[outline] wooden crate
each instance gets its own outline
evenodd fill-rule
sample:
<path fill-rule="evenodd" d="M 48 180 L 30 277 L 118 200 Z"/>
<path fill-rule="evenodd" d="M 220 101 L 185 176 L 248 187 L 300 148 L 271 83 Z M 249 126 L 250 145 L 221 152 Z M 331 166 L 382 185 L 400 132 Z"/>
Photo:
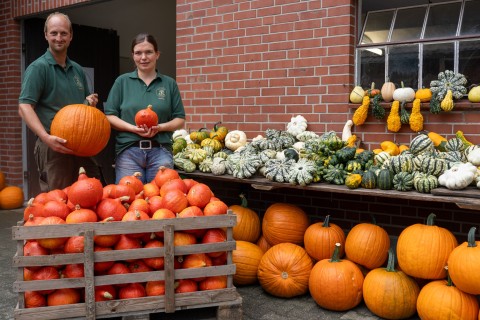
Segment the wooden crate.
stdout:
<path fill-rule="evenodd" d="M 226 215 L 126 222 L 94 223 L 71 224 L 25 227 L 22 222 L 12 228 L 13 240 L 17 241 L 17 251 L 12 263 L 18 270 L 17 280 L 13 284 L 14 291 L 19 293 L 18 303 L 14 311 L 14 318 L 19 320 L 30 319 L 96 319 L 118 317 L 125 319 L 148 319 L 149 314 L 161 312 L 172 313 L 178 310 L 211 307 L 218 307 L 217 319 L 242 319 L 241 309 L 242 299 L 233 285 L 233 275 L 236 269 L 232 261 L 232 252 L 237 245 L 232 236 L 232 228 L 236 223 L 236 217 L 230 209 Z M 103 302 L 95 302 L 94 294 L 95 286 L 101 285 L 151 281 L 154 280 L 165 280 L 165 295 L 131 299 L 120 299 Z M 94 251 L 94 235 L 126 234 L 162 231 L 164 231 L 164 248 L 147 248 L 124 250 Z M 44 256 L 23 256 L 23 247 L 26 240 L 45 238 L 72 237 L 78 235 L 84 236 L 85 252 L 76 254 L 59 254 Z M 25 308 L 23 292 L 60 288 L 85 288 L 85 302 L 61 306 Z M 148 258 L 164 256 L 164 270 L 116 275 L 94 276 L 94 263 L 99 262 Z M 23 267 L 74 264 L 83 262 L 85 275 L 83 278 L 76 278 L 49 280 L 23 281 Z M 226 228 L 227 241 L 219 243 L 199 244 L 184 246 L 173 246 L 174 231 L 211 228 Z M 227 251 L 227 261 L 226 265 L 189 269 L 174 269 L 174 256 L 221 251 Z M 190 293 L 174 293 L 174 280 L 201 277 L 218 276 L 227 275 L 227 289 L 201 291 Z"/>

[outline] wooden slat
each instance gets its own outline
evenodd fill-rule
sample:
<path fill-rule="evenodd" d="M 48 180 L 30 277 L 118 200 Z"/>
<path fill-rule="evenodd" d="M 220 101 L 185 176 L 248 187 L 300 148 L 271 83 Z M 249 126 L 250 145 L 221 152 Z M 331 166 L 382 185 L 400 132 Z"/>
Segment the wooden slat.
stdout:
<path fill-rule="evenodd" d="M 476 211 L 480 210 L 480 189 L 474 188 L 470 188 L 457 192 L 453 192 L 443 187 L 434 189 L 431 194 L 426 194 L 413 191 L 404 192 L 393 190 L 369 189 L 362 188 L 354 189 L 350 189 L 343 185 L 335 185 L 322 182 L 318 183 L 313 183 L 306 186 L 293 185 L 285 183 L 272 182 L 263 177 L 258 175 L 248 179 L 241 179 L 228 175 L 217 176 L 207 173 L 196 171 L 192 173 L 182 173 L 185 177 L 196 179 L 203 179 L 251 185 L 254 189 L 267 190 L 278 189 L 282 188 L 287 189 L 298 189 L 314 191 L 359 195 L 363 196 L 374 197 L 393 198 L 420 201 L 431 202 L 453 203 L 462 208 L 471 209 Z M 468 197 L 468 201 L 464 200 Z"/>

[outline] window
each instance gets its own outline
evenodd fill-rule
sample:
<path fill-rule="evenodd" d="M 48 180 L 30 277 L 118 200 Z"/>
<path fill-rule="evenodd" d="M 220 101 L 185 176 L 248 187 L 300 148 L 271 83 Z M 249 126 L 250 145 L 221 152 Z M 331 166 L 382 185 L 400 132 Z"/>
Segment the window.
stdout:
<path fill-rule="evenodd" d="M 367 11 L 363 12 L 362 29 L 356 51 L 357 68 L 355 81 L 363 87 L 369 87 L 372 82 L 378 83 L 378 87 L 386 81 L 393 81 L 398 87 L 403 80 L 405 86 L 414 88 L 429 87 L 431 81 L 437 79 L 438 73 L 447 70 L 463 73 L 469 81 L 468 85 L 475 83 L 480 83 L 480 20 L 477 13 L 480 12 L 480 1 L 476 0 L 447 1 L 437 0 L 423 1 L 419 0 L 407 1 L 408 6 L 402 7 L 387 7 L 391 5 L 402 5 L 403 1 L 389 1 L 363 0 L 362 5 Z M 373 7 L 377 10 L 368 10 Z"/>

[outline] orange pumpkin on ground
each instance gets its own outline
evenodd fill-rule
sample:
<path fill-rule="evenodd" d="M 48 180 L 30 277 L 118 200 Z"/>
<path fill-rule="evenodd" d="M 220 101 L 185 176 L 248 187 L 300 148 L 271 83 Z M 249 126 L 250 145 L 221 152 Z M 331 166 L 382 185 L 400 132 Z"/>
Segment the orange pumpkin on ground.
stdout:
<path fill-rule="evenodd" d="M 257 241 L 256 244 L 261 248 L 264 253 L 268 251 L 272 246 L 268 243 L 263 235 L 261 235 Z"/>
<path fill-rule="evenodd" d="M 304 236 L 304 246 L 308 254 L 314 259 L 318 261 L 332 257 L 336 242 L 341 244 L 339 255 L 341 258 L 345 252 L 343 248 L 346 239 L 345 232 L 337 225 L 330 222 L 330 216 L 327 215 L 324 221 L 312 224 L 307 229 Z"/>
<path fill-rule="evenodd" d="M 291 243 L 281 243 L 275 245 L 266 252 L 261 259 L 258 268 L 257 276 L 262 288 L 269 293 L 275 296 L 285 298 L 289 298 L 302 295 L 308 292 L 308 286 L 309 278 L 313 263 L 311 259 L 303 248 L 298 245 Z"/>
<path fill-rule="evenodd" d="M 392 248 L 389 252 L 388 263 L 386 268 L 377 268 L 369 272 L 365 277 L 363 285 L 363 299 L 369 310 L 379 317 L 390 319 L 406 319 L 412 316 L 416 313 L 416 304 L 418 295 L 420 290 L 418 285 L 415 280 L 403 272 L 395 270 L 395 258 Z"/>
<path fill-rule="evenodd" d="M 309 220 L 307 214 L 299 207 L 293 204 L 281 203 L 274 203 L 268 207 L 264 215 L 262 223 L 262 231 L 263 235 L 269 244 L 274 245 L 281 243 L 288 242 L 293 243 L 298 245 L 302 245 L 304 240 L 304 235 L 309 225 Z"/>
<path fill-rule="evenodd" d="M 396 250 L 398 263 L 402 271 L 413 277 L 424 279 L 442 279 L 446 278 L 446 271 L 444 268 L 450 254 L 458 244 L 454 235 L 447 229 L 434 225 L 435 214 L 431 213 L 427 218 L 427 224 L 416 224 L 409 226 L 402 231 L 398 237 Z"/>
<path fill-rule="evenodd" d="M 381 227 L 373 223 L 361 223 L 354 226 L 347 235 L 345 243 L 345 251 L 347 259 L 351 261 L 359 264 L 369 269 L 377 268 L 383 265 L 387 259 L 390 246 L 390 239 L 387 232 Z"/>
<path fill-rule="evenodd" d="M 3 209 L 8 210 L 20 208 L 23 206 L 24 198 L 23 190 L 19 187 L 15 186 L 7 186 L 0 190 L 0 209 Z"/>
<path fill-rule="evenodd" d="M 472 227 L 469 231 L 467 241 L 456 247 L 450 254 L 448 258 L 448 265 L 450 277 L 456 286 L 458 288 L 464 292 L 476 295 L 480 295 L 480 274 L 479 270 L 480 262 L 480 241 L 475 241 L 475 234 L 476 228 Z"/>
<path fill-rule="evenodd" d="M 233 238 L 238 241 L 239 240 L 248 241 L 254 243 L 259 239 L 261 231 L 261 226 L 260 219 L 257 213 L 253 210 L 249 208 L 246 197 L 242 194 L 240 195 L 241 201 L 241 205 L 232 205 L 228 208 L 237 216 L 237 224 L 233 228 Z"/>
<path fill-rule="evenodd" d="M 236 272 L 233 277 L 233 283 L 237 286 L 248 285 L 253 284 L 257 282 L 257 277 L 258 267 L 263 256 L 264 252 L 260 247 L 253 243 L 240 240 L 236 240 L 236 249 L 232 253 L 232 260 L 236 267 Z"/>
<path fill-rule="evenodd" d="M 446 320 L 450 319 L 473 320 L 478 320 L 479 306 L 476 296 L 464 292 L 457 288 L 452 282 L 449 276 L 447 276 L 447 280 L 437 280 L 429 282 L 421 289 L 418 297 L 416 306 L 419 317 L 424 320 Z"/>
<path fill-rule="evenodd" d="M 337 311 L 343 311 L 351 309 L 358 305 L 362 300 L 363 295 L 362 290 L 364 279 L 362 272 L 356 264 L 346 259 L 341 260 L 339 257 L 339 251 L 340 244 L 337 243 L 331 259 L 324 259 L 316 263 L 312 269 L 309 280 L 309 290 L 312 297 L 320 307 L 330 310 Z"/>

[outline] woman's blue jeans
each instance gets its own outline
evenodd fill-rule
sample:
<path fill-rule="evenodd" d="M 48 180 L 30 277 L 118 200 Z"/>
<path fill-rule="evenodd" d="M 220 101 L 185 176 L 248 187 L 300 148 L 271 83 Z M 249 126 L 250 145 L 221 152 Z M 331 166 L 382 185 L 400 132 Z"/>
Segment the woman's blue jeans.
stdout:
<path fill-rule="evenodd" d="M 153 181 L 158 171 L 161 166 L 173 168 L 173 155 L 166 147 L 161 146 L 159 147 L 154 147 L 150 149 L 141 149 L 138 147 L 130 147 L 119 154 L 116 159 L 115 164 L 116 184 L 118 184 L 121 178 L 128 175 L 132 175 L 136 172 L 140 172 L 142 176 L 140 178 L 144 184 Z"/>

